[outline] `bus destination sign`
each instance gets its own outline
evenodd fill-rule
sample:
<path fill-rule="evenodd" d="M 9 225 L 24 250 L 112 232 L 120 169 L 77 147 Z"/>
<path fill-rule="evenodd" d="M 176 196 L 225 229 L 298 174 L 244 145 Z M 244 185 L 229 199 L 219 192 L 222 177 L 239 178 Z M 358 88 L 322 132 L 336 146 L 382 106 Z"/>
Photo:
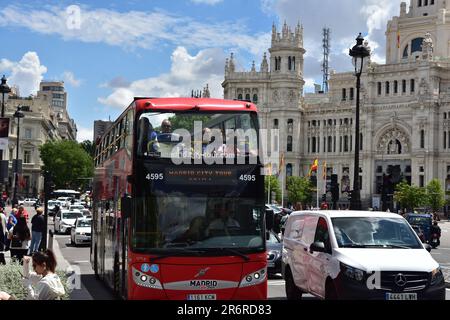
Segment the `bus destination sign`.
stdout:
<path fill-rule="evenodd" d="M 166 183 L 170 184 L 179 185 L 187 185 L 197 183 L 204 185 L 236 185 L 237 183 L 236 171 L 231 169 L 193 169 L 172 168 L 168 169 L 165 169 L 165 179 Z"/>

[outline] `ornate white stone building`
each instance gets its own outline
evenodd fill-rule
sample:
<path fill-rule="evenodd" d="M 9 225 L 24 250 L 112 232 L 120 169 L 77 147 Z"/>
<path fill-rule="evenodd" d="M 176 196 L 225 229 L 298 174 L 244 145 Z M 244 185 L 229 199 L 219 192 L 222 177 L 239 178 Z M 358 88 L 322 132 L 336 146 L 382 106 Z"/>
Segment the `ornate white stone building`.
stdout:
<path fill-rule="evenodd" d="M 450 190 L 450 1 L 438 0 L 412 0 L 407 13 L 406 3 L 401 3 L 399 15 L 388 22 L 386 34 L 386 64 L 368 63 L 362 76 L 361 105 L 361 130 L 360 161 L 361 197 L 365 207 L 393 208 L 392 194 L 394 185 L 404 178 L 414 185 L 425 186 L 432 178 L 438 178 L 446 190 Z M 319 159 L 318 183 L 321 196 L 325 191 L 326 180 L 321 179 L 325 161 L 328 175 L 337 174 L 340 187 L 340 205 L 349 205 L 346 192 L 352 189 L 354 153 L 354 119 L 356 92 L 356 79 L 353 72 L 339 73 L 331 72 L 328 93 L 303 94 L 303 54 L 303 27 L 297 26 L 294 33 L 285 23 L 280 34 L 273 26 L 269 63 L 265 55 L 259 72 L 253 67 L 250 72 L 236 72 L 233 54 L 226 64 L 223 86 L 225 99 L 250 99 L 258 104 L 262 128 L 280 128 L 280 151 L 285 153 L 285 168 L 283 175 L 306 176 L 314 159 Z"/>

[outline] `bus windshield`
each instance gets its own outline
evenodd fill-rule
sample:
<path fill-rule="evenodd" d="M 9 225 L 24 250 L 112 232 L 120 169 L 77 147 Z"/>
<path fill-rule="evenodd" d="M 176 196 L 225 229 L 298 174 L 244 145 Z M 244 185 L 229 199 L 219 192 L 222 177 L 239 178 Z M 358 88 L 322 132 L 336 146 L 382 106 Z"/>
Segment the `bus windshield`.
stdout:
<path fill-rule="evenodd" d="M 250 113 L 224 113 L 220 114 L 214 113 L 183 112 L 175 113 L 147 112 L 140 115 L 138 126 L 137 156 L 152 158 L 165 158 L 222 157 L 232 157 L 242 155 L 257 155 L 258 140 L 257 129 L 257 115 Z"/>
<path fill-rule="evenodd" d="M 143 167 L 143 177 L 150 175 L 149 179 L 139 179 L 138 187 L 139 193 L 136 200 L 135 215 L 133 219 L 133 248 L 137 251 L 169 250 L 173 248 L 187 248 L 203 249 L 234 248 L 241 249 L 246 252 L 252 252 L 264 249 L 263 225 L 264 199 L 257 195 L 258 186 L 263 183 L 262 177 L 258 175 L 260 167 L 248 165 L 237 168 L 224 168 L 224 166 L 206 167 L 199 169 L 191 167 L 171 167 L 149 163 Z M 252 178 L 243 179 L 244 176 Z"/>

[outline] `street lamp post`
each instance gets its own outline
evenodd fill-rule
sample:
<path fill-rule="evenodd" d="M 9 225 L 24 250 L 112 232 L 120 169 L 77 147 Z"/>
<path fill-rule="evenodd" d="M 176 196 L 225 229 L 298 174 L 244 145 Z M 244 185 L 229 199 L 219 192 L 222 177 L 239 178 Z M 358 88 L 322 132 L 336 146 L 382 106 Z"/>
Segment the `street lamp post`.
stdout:
<path fill-rule="evenodd" d="M 14 113 L 14 117 L 17 118 L 17 137 L 16 152 L 15 173 L 14 185 L 13 200 L 13 205 L 19 204 L 18 203 L 17 194 L 18 174 L 18 164 L 19 152 L 20 132 L 20 118 L 24 118 L 24 114 L 21 110 L 21 106 L 18 106 L 16 112 Z"/>
<path fill-rule="evenodd" d="M 1 78 L 0 91 L 1 95 L 2 93 L 2 103 L 1 116 L 3 119 L 4 115 L 5 103 L 8 97 L 7 93 L 8 95 L 11 91 L 11 90 L 7 84 L 6 85 L 7 80 L 4 74 L 3 77 Z M 6 97 L 4 96 L 6 95 Z"/>
<path fill-rule="evenodd" d="M 353 62 L 355 69 L 355 75 L 357 79 L 356 88 L 355 134 L 355 147 L 354 170 L 354 183 L 350 207 L 353 210 L 361 210 L 360 186 L 359 183 L 359 162 L 360 140 L 360 98 L 361 76 L 364 66 L 364 59 L 370 56 L 370 52 L 368 48 L 363 45 L 364 39 L 360 33 L 356 40 L 357 42 L 355 46 L 349 51 L 349 55 L 353 58 Z"/>

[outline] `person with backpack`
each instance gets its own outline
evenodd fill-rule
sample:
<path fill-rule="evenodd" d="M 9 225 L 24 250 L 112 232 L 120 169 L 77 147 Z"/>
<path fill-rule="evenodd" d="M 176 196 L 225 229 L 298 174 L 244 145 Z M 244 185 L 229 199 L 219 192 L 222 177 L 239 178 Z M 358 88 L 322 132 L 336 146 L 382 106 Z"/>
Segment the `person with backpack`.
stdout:
<path fill-rule="evenodd" d="M 39 251 L 39 247 L 42 239 L 42 237 L 45 231 L 45 219 L 43 215 L 43 209 L 41 208 L 37 208 L 36 213 L 31 220 L 32 228 L 32 235 L 30 248 L 29 253 L 31 256 L 34 252 Z"/>
<path fill-rule="evenodd" d="M 20 217 L 18 220 L 16 225 L 8 231 L 8 237 L 11 241 L 10 244 L 11 258 L 19 261 L 22 263 L 23 258 L 28 252 L 30 246 L 31 234 L 30 230 L 28 227 L 25 217 Z"/>

